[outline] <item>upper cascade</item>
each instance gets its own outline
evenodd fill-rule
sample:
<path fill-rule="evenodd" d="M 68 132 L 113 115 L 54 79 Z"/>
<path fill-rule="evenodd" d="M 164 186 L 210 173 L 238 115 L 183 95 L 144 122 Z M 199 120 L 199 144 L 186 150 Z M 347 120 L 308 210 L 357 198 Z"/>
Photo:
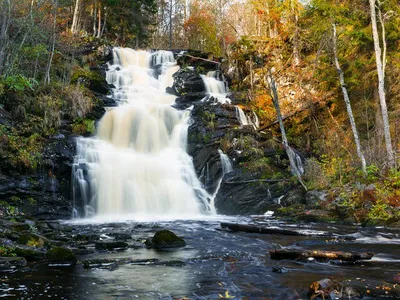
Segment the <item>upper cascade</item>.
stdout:
<path fill-rule="evenodd" d="M 204 214 L 214 214 L 215 210 L 210 202 L 210 196 L 202 187 L 197 177 L 191 158 L 186 151 L 190 111 L 179 111 L 170 106 L 175 102 L 175 96 L 165 93 L 165 88 L 173 83 L 172 75 L 179 69 L 171 51 L 158 51 L 153 53 L 123 48 L 115 48 L 113 54 L 114 59 L 107 73 L 107 81 L 114 86 L 113 97 L 119 104 L 118 108 L 110 108 L 99 122 L 96 137 L 78 139 L 73 173 L 74 179 L 74 196 L 79 216 L 116 216 L 137 218 L 157 216 L 182 218 Z"/>
<path fill-rule="evenodd" d="M 216 71 L 210 71 L 205 75 L 201 75 L 201 77 L 203 81 L 206 88 L 207 93 L 211 96 L 215 98 L 219 103 L 224 104 L 230 104 L 231 101 L 227 97 L 228 90 L 224 81 L 218 80 Z"/>

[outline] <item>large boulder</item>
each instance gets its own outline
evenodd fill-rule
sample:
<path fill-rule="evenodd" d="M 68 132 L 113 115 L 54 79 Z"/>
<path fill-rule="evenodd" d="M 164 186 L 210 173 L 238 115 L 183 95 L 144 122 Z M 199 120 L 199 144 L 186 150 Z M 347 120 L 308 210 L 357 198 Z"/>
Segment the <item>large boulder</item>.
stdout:
<path fill-rule="evenodd" d="M 72 263 L 76 263 L 77 260 L 71 249 L 66 248 L 62 247 L 54 247 L 47 251 L 46 256 L 49 261 L 53 263 L 67 263 L 65 262 Z"/>
<path fill-rule="evenodd" d="M 186 246 L 186 242 L 181 238 L 171 231 L 167 230 L 160 230 L 162 231 L 157 231 L 152 239 L 146 241 L 146 245 L 150 247 L 158 249 L 169 248 L 173 248 L 182 247 Z"/>

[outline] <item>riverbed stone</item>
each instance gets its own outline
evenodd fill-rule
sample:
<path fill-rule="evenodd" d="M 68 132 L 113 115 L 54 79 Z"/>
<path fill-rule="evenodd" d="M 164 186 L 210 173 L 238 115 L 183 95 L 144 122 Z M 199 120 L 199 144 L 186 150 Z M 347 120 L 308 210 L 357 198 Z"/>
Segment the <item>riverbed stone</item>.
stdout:
<path fill-rule="evenodd" d="M 54 247 L 47 251 L 46 255 L 47 259 L 51 262 L 58 263 L 67 262 L 76 263 L 76 258 L 74 254 L 70 249 L 62 247 Z"/>
<path fill-rule="evenodd" d="M 128 245 L 126 242 L 118 241 L 99 241 L 101 242 L 96 242 L 95 247 L 98 250 L 108 250 L 121 249 L 125 249 L 129 246 Z"/>
<path fill-rule="evenodd" d="M 23 257 L 28 261 L 37 261 L 42 259 L 45 257 L 45 253 L 42 249 L 38 249 L 33 247 L 21 245 L 17 245 L 19 246 L 15 246 L 14 250 L 13 250 L 16 255 L 22 257 Z"/>
<path fill-rule="evenodd" d="M 25 258 L 21 257 L 0 257 L 0 271 L 9 269 L 12 267 L 23 267 L 27 265 L 27 262 Z"/>
<path fill-rule="evenodd" d="M 152 239 L 146 241 L 146 245 L 150 247 L 158 249 L 167 248 L 173 248 L 182 247 L 186 246 L 186 242 L 180 237 L 179 237 L 173 232 L 169 230 L 159 230 L 161 231 L 157 231 Z"/>

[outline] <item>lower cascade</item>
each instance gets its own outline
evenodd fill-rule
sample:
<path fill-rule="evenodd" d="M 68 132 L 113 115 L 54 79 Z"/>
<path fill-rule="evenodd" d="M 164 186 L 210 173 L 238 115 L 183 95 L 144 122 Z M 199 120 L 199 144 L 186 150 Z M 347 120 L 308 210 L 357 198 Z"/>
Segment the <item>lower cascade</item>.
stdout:
<path fill-rule="evenodd" d="M 170 106 L 175 102 L 175 96 L 165 93 L 165 87 L 172 84 L 172 74 L 178 69 L 172 52 L 162 51 L 154 52 L 136 51 L 126 48 L 115 48 L 113 53 L 114 59 L 107 72 L 107 81 L 114 86 L 113 97 L 119 105 L 113 108 L 109 108 L 98 124 L 96 136 L 91 138 L 78 138 L 77 143 L 77 154 L 75 158 L 73 170 L 73 190 L 75 205 L 75 217 L 110 216 L 144 216 L 183 217 L 204 214 L 214 214 L 215 210 L 210 200 L 211 196 L 203 189 L 198 179 L 191 158 L 186 151 L 190 111 L 179 111 Z"/>

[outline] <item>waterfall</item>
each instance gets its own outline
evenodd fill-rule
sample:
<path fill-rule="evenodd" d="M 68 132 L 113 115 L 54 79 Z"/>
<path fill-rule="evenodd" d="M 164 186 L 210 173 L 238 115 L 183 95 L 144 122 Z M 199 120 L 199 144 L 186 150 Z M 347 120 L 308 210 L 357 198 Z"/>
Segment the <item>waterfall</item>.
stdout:
<path fill-rule="evenodd" d="M 119 103 L 118 107 L 107 109 L 105 114 L 98 124 L 96 138 L 78 138 L 77 143 L 77 154 L 74 161 L 73 172 L 73 189 L 76 208 L 81 217 L 102 216 L 135 217 L 151 216 L 181 217 L 215 213 L 211 197 L 203 188 L 197 177 L 192 161 L 186 150 L 190 111 L 179 111 L 171 107 L 175 100 L 174 96 L 165 93 L 165 86 L 172 83 L 172 75 L 178 68 L 175 63 L 172 52 L 162 51 L 152 53 L 123 48 L 115 48 L 113 63 L 107 72 L 107 81 L 115 86 L 112 97 Z M 151 66 L 162 64 L 162 74 L 157 76 Z"/>
<path fill-rule="evenodd" d="M 210 97 L 213 97 L 218 102 L 222 104 L 230 104 L 231 100 L 227 98 L 227 92 L 228 92 L 226 87 L 225 82 L 222 81 L 217 79 L 217 72 L 215 71 L 210 71 L 205 75 L 201 75 L 201 77 L 203 81 L 206 88 L 206 90 Z"/>
<path fill-rule="evenodd" d="M 252 121 L 251 117 L 247 116 L 246 115 L 242 109 L 238 106 L 235 106 L 237 119 L 238 119 L 241 126 L 246 126 L 250 125 L 254 127 L 254 129 L 257 129 L 259 126 L 259 120 L 254 111 L 253 113 L 253 117 L 254 119 Z"/>
<path fill-rule="evenodd" d="M 220 189 L 222 183 L 223 177 L 227 174 L 231 172 L 233 172 L 233 168 L 232 163 L 229 157 L 223 151 L 219 149 L 218 152 L 219 153 L 222 166 L 222 170 L 223 172 L 221 177 L 219 178 L 216 189 L 213 194 L 211 198 L 211 202 L 214 206 L 215 200 L 215 199 Z"/>
<path fill-rule="evenodd" d="M 223 151 L 219 149 L 218 152 L 220 154 L 221 164 L 222 162 L 223 175 L 224 175 L 233 171 L 233 169 L 231 161 L 228 156 Z"/>

